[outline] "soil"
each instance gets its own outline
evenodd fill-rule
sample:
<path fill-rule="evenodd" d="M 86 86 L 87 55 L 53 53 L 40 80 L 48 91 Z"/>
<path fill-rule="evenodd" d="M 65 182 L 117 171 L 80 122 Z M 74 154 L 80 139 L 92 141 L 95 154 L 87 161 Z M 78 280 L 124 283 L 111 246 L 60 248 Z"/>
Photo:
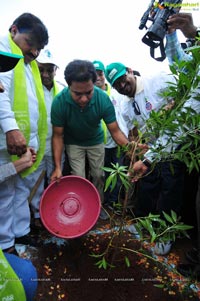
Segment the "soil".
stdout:
<path fill-rule="evenodd" d="M 24 256 L 30 258 L 36 267 L 38 272 L 38 290 L 35 300 L 40 301 L 56 301 L 60 300 L 67 301 L 137 301 L 141 300 L 156 301 L 195 301 L 200 300 L 194 290 L 189 289 L 190 281 L 176 274 L 174 269 L 171 270 L 170 264 L 176 265 L 180 260 L 181 256 L 182 247 L 179 243 L 168 256 L 154 258 L 154 260 L 148 259 L 144 255 L 134 253 L 134 251 L 145 253 L 152 256 L 151 245 L 144 245 L 128 231 L 124 231 L 119 235 L 115 236 L 110 245 L 109 251 L 105 255 L 105 260 L 101 269 L 97 263 L 103 257 L 92 257 L 91 254 L 99 255 L 105 252 L 112 238 L 112 232 L 109 231 L 109 225 L 105 222 L 99 220 L 93 229 L 87 234 L 79 238 L 67 240 L 54 237 L 44 228 L 39 234 L 33 231 L 33 235 L 39 238 L 40 245 L 37 249 L 31 248 L 27 249 Z M 161 264 L 160 261 L 166 261 L 165 265 Z M 165 287 L 159 288 L 154 285 L 160 285 Z M 121 250 L 126 248 L 130 250 Z"/>

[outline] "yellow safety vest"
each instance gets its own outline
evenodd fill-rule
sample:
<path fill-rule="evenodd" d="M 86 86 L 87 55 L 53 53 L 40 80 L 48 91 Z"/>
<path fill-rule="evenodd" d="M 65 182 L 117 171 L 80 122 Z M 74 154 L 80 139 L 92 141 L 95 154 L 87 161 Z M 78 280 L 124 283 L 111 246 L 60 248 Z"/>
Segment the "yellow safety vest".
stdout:
<path fill-rule="evenodd" d="M 104 144 L 108 143 L 107 142 L 107 127 L 104 121 L 105 120 L 101 120 L 101 123 L 104 134 Z M 107 84 L 106 83 L 106 88 L 105 92 L 106 92 L 109 97 L 111 93 L 111 86 Z"/>
<path fill-rule="evenodd" d="M 27 92 L 24 65 L 24 59 L 20 59 L 14 70 L 14 94 L 13 109 L 17 123 L 20 129 L 23 133 L 26 139 L 28 145 L 30 138 L 30 129 L 29 106 Z M 31 67 L 37 96 L 39 113 L 38 126 L 39 148 L 37 152 L 37 158 L 33 165 L 29 168 L 21 173 L 22 177 L 25 177 L 35 171 L 38 167 L 44 155 L 46 146 L 46 138 L 48 130 L 47 121 L 47 114 L 45 101 L 43 88 L 40 74 L 36 60 L 30 63 Z M 22 55 L 21 49 L 14 43 L 9 33 L 9 40 L 12 53 L 18 54 Z M 13 162 L 19 158 L 16 156 L 12 156 Z"/>

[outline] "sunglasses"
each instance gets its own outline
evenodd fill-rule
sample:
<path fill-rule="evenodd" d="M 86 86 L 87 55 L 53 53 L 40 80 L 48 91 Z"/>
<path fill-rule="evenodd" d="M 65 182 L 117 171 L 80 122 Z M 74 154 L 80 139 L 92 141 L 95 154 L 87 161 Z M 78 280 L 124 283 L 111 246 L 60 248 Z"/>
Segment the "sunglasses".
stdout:
<path fill-rule="evenodd" d="M 138 103 L 134 100 L 136 99 L 133 99 L 132 106 L 134 110 L 135 115 L 141 115 L 141 113 Z"/>

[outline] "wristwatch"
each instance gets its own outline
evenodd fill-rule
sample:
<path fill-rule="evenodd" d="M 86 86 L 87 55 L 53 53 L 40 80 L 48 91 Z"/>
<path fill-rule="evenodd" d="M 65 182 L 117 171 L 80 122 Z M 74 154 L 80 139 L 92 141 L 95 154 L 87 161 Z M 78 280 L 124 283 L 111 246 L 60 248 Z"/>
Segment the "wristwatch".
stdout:
<path fill-rule="evenodd" d="M 144 161 L 143 159 L 142 162 L 146 167 L 150 168 L 151 166 L 150 160 L 149 162 L 145 157 Z"/>

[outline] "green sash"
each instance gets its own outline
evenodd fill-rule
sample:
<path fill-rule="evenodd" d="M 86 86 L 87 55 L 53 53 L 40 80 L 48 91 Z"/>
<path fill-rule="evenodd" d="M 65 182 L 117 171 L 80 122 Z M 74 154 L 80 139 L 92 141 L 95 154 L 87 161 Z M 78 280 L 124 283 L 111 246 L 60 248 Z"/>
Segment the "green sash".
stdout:
<path fill-rule="evenodd" d="M 106 85 L 106 92 L 109 97 L 111 93 L 111 86 L 107 84 Z"/>
<path fill-rule="evenodd" d="M 103 130 L 104 136 L 104 144 L 108 143 L 107 142 L 107 127 L 103 119 L 101 121 L 101 125 Z M 111 92 L 111 86 L 107 84 L 106 86 L 106 90 L 105 91 L 108 96 L 110 96 Z"/>
<path fill-rule="evenodd" d="M 27 93 L 26 80 L 24 66 L 24 59 L 20 59 L 14 70 L 14 94 L 13 109 L 17 123 L 19 127 L 20 131 L 22 131 L 26 139 L 27 145 L 29 145 L 30 135 L 31 129 L 30 129 L 29 106 Z M 21 173 L 22 177 L 25 177 L 37 169 L 43 157 L 45 152 L 47 131 L 48 131 L 47 122 L 47 114 L 43 88 L 39 70 L 36 61 L 32 61 L 30 64 L 32 70 L 38 103 L 39 116 L 38 125 L 39 149 L 37 153 L 37 159 L 35 163 L 29 168 Z M 18 54 L 22 54 L 21 50 L 13 41 L 9 34 L 9 40 L 12 53 Z M 16 156 L 12 156 L 13 162 L 19 158 Z"/>
<path fill-rule="evenodd" d="M 59 92 L 59 88 L 55 80 L 53 80 L 53 92 L 54 98 Z"/>
<path fill-rule="evenodd" d="M 5 257 L 3 252 L 0 248 L 0 301 L 5 300 L 22 301 L 26 301 L 26 297 L 25 293 L 24 288 L 20 280 L 14 271 Z"/>
<path fill-rule="evenodd" d="M 104 135 L 104 144 L 108 143 L 107 142 L 107 127 L 103 119 L 101 121 L 101 125 Z"/>

